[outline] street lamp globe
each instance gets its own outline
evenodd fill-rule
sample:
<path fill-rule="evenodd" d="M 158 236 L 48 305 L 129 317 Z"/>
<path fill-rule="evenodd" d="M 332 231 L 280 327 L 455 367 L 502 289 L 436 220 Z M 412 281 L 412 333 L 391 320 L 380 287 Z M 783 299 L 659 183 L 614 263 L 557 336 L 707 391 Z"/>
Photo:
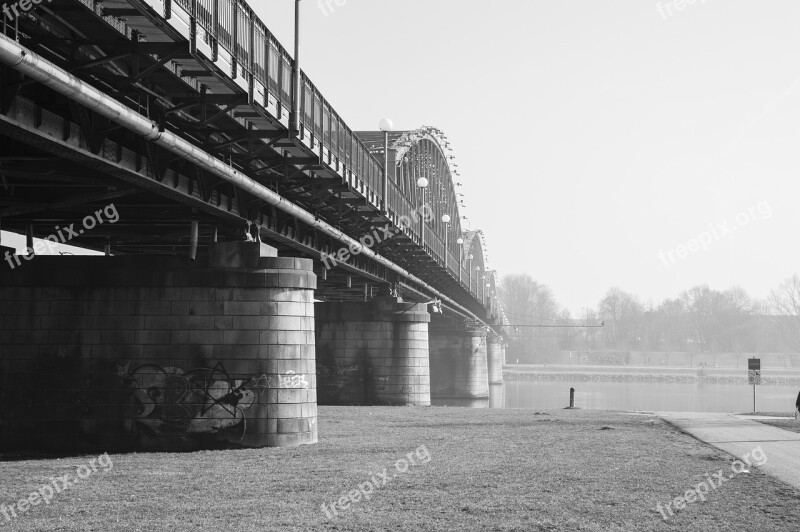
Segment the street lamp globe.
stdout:
<path fill-rule="evenodd" d="M 456 242 L 459 245 L 463 245 L 464 241 L 463 238 L 458 238 Z"/>
<path fill-rule="evenodd" d="M 441 219 L 443 223 L 447 224 L 449 223 L 451 219 L 449 215 L 448 214 L 444 214 Z"/>
<path fill-rule="evenodd" d="M 428 185 L 428 179 L 424 177 L 420 177 L 417 181 L 417 186 L 421 188 L 426 188 Z"/>
<path fill-rule="evenodd" d="M 384 118 L 380 120 L 379 125 L 380 130 L 384 132 L 389 132 L 393 130 L 393 121 L 387 118 Z"/>

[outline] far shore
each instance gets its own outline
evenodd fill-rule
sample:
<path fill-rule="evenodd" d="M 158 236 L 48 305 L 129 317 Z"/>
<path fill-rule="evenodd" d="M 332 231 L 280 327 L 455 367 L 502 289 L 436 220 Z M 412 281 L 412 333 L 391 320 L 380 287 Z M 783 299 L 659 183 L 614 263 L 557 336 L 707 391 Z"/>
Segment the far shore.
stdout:
<path fill-rule="evenodd" d="M 508 364 L 503 367 L 504 381 L 556 380 L 628 382 L 700 382 L 726 384 L 748 384 L 748 368 L 701 366 L 694 367 L 678 366 L 633 366 L 611 365 L 557 365 L 535 364 Z M 762 370 L 762 385 L 800 385 L 800 368 L 769 368 Z"/>

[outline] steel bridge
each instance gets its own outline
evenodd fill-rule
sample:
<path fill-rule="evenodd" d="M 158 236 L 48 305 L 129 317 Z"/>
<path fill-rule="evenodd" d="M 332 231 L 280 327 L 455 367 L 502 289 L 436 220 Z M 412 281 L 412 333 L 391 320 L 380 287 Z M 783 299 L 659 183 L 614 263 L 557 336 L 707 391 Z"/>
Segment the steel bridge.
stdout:
<path fill-rule="evenodd" d="M 317 404 L 502 406 L 504 345 L 494 272 L 487 269 L 485 240 L 480 230 L 462 230 L 452 151 L 442 131 L 427 125 L 411 131 L 352 131 L 244 0 L 16 0 L 4 14 L 0 44 L 0 228 L 26 236 L 26 254 L 0 247 L 0 400 L 7 406 L 0 415 L 0 448 L 179 450 L 236 446 L 292 446 L 317 443 Z M 104 252 L 100 257 L 38 256 L 44 241 L 59 240 Z"/>
<path fill-rule="evenodd" d="M 3 19 L 0 60 L 0 227 L 32 237 L 47 237 L 52 231 L 112 202 L 120 212 L 119 222 L 96 227 L 73 242 L 114 255 L 170 254 L 194 256 L 198 248 L 219 240 L 256 238 L 277 248 L 280 256 L 313 258 L 318 281 L 315 298 L 322 301 L 365 300 L 378 294 L 399 293 L 409 301 L 441 300 L 446 312 L 477 324 L 497 325 L 499 313 L 493 294 L 493 272 L 487 272 L 482 234 L 462 229 L 451 148 L 442 131 L 433 127 L 389 133 L 352 131 L 303 71 L 293 72 L 294 60 L 244 0 L 54 0 L 35 4 L 23 0 Z M 417 185 L 425 177 L 427 188 Z"/>

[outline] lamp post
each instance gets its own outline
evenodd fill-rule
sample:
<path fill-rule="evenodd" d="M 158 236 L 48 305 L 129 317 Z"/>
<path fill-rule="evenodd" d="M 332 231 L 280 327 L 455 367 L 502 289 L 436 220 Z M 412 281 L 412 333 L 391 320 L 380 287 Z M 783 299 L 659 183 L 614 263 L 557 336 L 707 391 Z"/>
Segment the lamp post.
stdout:
<path fill-rule="evenodd" d="M 384 133 L 384 159 L 383 170 L 382 193 L 382 208 L 383 214 L 388 214 L 388 203 L 387 199 L 388 183 L 388 173 L 389 157 L 388 153 L 389 145 L 389 133 L 393 128 L 393 122 L 387 118 L 380 119 L 379 126 L 380 130 Z"/>
<path fill-rule="evenodd" d="M 479 299 L 480 301 L 480 294 L 481 290 L 480 283 L 481 283 L 480 276 L 481 267 L 476 265 L 475 269 L 476 273 L 476 280 L 475 297 Z"/>
<path fill-rule="evenodd" d="M 418 203 L 422 202 L 418 206 L 417 211 L 420 216 L 421 225 L 420 229 L 421 239 L 421 245 L 424 252 L 425 238 L 425 223 L 424 216 L 422 212 L 424 204 L 425 191 L 428 184 L 428 179 L 423 176 L 423 177 L 418 178 L 417 183 L 418 188 L 422 190 L 421 191 L 420 198 L 418 198 Z"/>
<path fill-rule="evenodd" d="M 473 254 L 469 254 L 468 257 L 468 272 L 469 276 L 468 280 L 469 286 L 469 292 L 472 293 L 472 261 L 474 257 Z"/>
<path fill-rule="evenodd" d="M 300 28 L 300 0 L 295 0 L 295 18 L 294 41 L 294 58 L 292 71 L 294 92 L 294 97 L 291 116 L 290 130 L 292 135 L 299 135 L 299 123 L 301 91 L 300 68 L 300 36 L 299 32 Z"/>
<path fill-rule="evenodd" d="M 459 251 L 458 276 L 459 283 L 462 283 L 462 273 L 463 251 L 463 245 L 464 241 L 462 237 L 459 237 L 456 241 L 459 247 Z"/>
<path fill-rule="evenodd" d="M 448 225 L 450 221 L 450 217 L 448 214 L 444 214 L 441 218 L 441 220 L 444 225 L 444 261 L 445 269 L 447 272 L 448 266 Z"/>

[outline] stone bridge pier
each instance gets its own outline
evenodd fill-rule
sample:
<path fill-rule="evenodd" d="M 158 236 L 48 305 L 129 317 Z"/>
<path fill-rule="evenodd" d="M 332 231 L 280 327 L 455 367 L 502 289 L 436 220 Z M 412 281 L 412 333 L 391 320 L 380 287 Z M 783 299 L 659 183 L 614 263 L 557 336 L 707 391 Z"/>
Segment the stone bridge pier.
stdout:
<path fill-rule="evenodd" d="M 430 317 L 425 304 L 405 303 L 398 298 L 382 297 L 369 302 L 320 302 L 315 304 L 318 390 L 320 405 L 410 405 L 427 406 L 431 405 L 428 336 L 428 324 Z"/>
<path fill-rule="evenodd" d="M 258 243 L 223 243 L 210 246 L 210 259 L 189 263 L 185 259 L 163 256 L 73 257 L 38 256 L 13 269 L 0 268 L 0 400 L 0 448 L 68 451 L 183 450 L 239 447 L 288 446 L 317 443 L 317 426 L 313 291 L 317 285 L 311 260 L 275 257 L 273 249 Z"/>
<path fill-rule="evenodd" d="M 490 408 L 503 408 L 505 404 L 503 377 L 504 349 L 503 338 L 498 335 L 490 335 L 487 339 L 487 354 Z"/>
<path fill-rule="evenodd" d="M 432 404 L 436 406 L 456 406 L 489 407 L 489 376 L 487 354 L 487 331 L 485 327 L 459 329 L 448 323 L 432 324 L 430 335 L 431 395 Z"/>

